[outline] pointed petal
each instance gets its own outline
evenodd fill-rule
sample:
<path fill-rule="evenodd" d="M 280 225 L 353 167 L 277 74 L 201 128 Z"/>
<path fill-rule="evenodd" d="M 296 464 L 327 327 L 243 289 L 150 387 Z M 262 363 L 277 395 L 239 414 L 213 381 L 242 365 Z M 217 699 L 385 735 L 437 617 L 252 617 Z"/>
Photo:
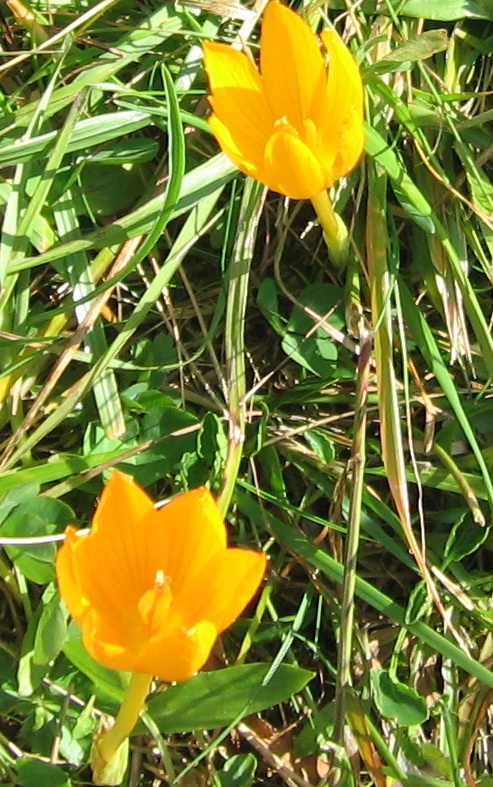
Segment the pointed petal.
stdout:
<path fill-rule="evenodd" d="M 319 154 L 326 167 L 331 170 L 331 184 L 352 170 L 362 154 L 364 139 L 363 117 L 364 99 L 362 79 L 358 66 L 346 45 L 335 31 L 327 29 L 322 32 L 321 37 L 329 55 L 329 72 L 326 98 L 322 105 L 321 115 L 316 123 L 319 129 Z"/>
<path fill-rule="evenodd" d="M 143 595 L 130 582 L 126 581 L 127 571 L 134 571 L 125 560 L 117 570 L 112 564 L 111 546 L 102 548 L 100 542 L 95 535 L 80 536 L 75 559 L 81 594 L 87 601 L 87 606 L 95 611 L 103 618 L 125 628 L 138 620 L 138 599 Z"/>
<path fill-rule="evenodd" d="M 260 179 L 259 174 L 262 169 L 263 149 L 261 150 L 256 148 L 256 142 L 251 144 L 238 133 L 236 127 L 231 131 L 231 124 L 227 125 L 220 120 L 219 116 L 212 114 L 208 119 L 209 125 L 222 151 L 242 173 L 255 178 Z"/>
<path fill-rule="evenodd" d="M 119 471 L 114 470 L 104 488 L 92 521 L 92 533 L 112 527 L 117 529 L 123 519 L 136 523 L 139 523 L 145 513 L 153 508 L 153 502 L 143 489 L 136 483 L 132 477 Z"/>
<path fill-rule="evenodd" d="M 206 565 L 201 575 L 197 577 L 195 594 L 177 599 L 187 611 L 187 620 L 191 622 L 199 620 L 207 620 L 212 622 L 219 633 L 225 630 L 240 615 L 257 591 L 264 577 L 266 568 L 266 556 L 262 553 L 244 549 L 231 548 L 213 557 Z"/>
<path fill-rule="evenodd" d="M 272 121 L 263 92 L 260 76 L 255 66 L 244 52 L 240 52 L 232 46 L 211 42 L 205 42 L 203 47 L 205 64 L 209 79 L 212 94 L 210 101 L 214 114 L 210 119 L 211 128 L 222 149 L 233 161 L 239 169 L 247 174 L 254 174 L 261 164 L 264 149 L 272 128 Z"/>
<path fill-rule="evenodd" d="M 83 644 L 90 655 L 101 664 L 109 669 L 124 671 L 133 671 L 136 655 L 129 647 L 127 642 L 122 637 L 122 633 L 110 624 L 104 621 L 94 610 L 90 610 L 81 626 Z"/>
<path fill-rule="evenodd" d="M 255 65 L 245 53 L 228 44 L 207 41 L 203 43 L 204 60 L 211 89 L 213 94 L 220 89 L 240 88 L 257 95 L 262 93 L 261 78 Z"/>
<path fill-rule="evenodd" d="M 217 636 L 217 630 L 209 621 L 202 621 L 189 630 L 184 628 L 167 631 L 158 636 L 152 638 L 136 659 L 133 669 L 134 671 L 152 674 L 164 681 L 182 681 L 190 678 L 203 667 L 209 656 Z"/>
<path fill-rule="evenodd" d="M 265 150 L 265 163 L 264 170 L 261 180 L 272 189 L 294 199 L 308 199 L 317 194 L 327 187 L 327 173 L 323 170 L 321 165 L 310 148 L 295 135 L 281 127 L 271 138 Z"/>
<path fill-rule="evenodd" d="M 79 550 L 80 559 L 85 561 L 86 568 L 81 576 L 89 573 L 99 587 L 107 584 L 109 593 L 117 601 L 118 597 L 129 602 L 132 597 L 135 603 L 147 589 L 153 585 L 156 571 L 153 560 L 157 547 L 153 537 L 149 539 L 148 530 L 144 530 L 144 519 L 149 530 L 152 522 L 157 523 L 158 515 L 151 499 L 131 477 L 118 471 L 114 471 L 104 489 L 94 516 L 90 534 L 84 538 Z M 94 575 L 101 572 L 99 579 Z"/>
<path fill-rule="evenodd" d="M 79 581 L 77 562 L 75 558 L 75 554 L 77 542 L 81 537 L 77 536 L 76 529 L 72 526 L 68 526 L 65 531 L 65 541 L 58 553 L 56 559 L 56 571 L 58 583 L 61 595 L 65 602 L 69 610 L 70 614 L 75 621 L 80 621 L 87 612 L 88 606 L 88 602 L 83 597 Z"/>
<path fill-rule="evenodd" d="M 171 591 L 175 599 L 178 595 L 183 584 L 193 582 L 203 567 L 213 555 L 226 549 L 227 544 L 225 523 L 214 499 L 208 489 L 201 487 L 179 495 L 158 511 L 162 530 L 165 541 L 163 545 L 163 565 L 158 566 L 171 581 Z"/>
<path fill-rule="evenodd" d="M 323 102 L 326 82 L 326 71 L 317 38 L 308 25 L 300 16 L 277 0 L 271 0 L 266 7 L 262 24 L 261 41 L 261 71 L 264 88 L 268 103 L 275 121 L 284 117 L 302 136 L 303 132 L 303 121 L 310 118 L 313 105 Z"/>

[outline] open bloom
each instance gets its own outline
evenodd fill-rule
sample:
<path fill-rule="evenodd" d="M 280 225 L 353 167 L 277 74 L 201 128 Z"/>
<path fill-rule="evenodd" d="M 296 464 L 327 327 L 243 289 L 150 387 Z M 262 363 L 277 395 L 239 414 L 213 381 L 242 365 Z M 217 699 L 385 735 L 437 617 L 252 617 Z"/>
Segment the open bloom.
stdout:
<path fill-rule="evenodd" d="M 328 57 L 328 69 L 318 38 L 303 19 L 277 0 L 270 0 L 263 18 L 260 47 L 260 73 L 247 54 L 225 44 L 210 42 L 204 44 L 205 63 L 212 94 L 209 99 L 213 110 L 209 123 L 222 149 L 241 171 L 255 178 L 277 192 L 296 199 L 311 199 L 353 169 L 362 153 L 363 143 L 363 88 L 359 70 L 348 49 L 335 31 L 326 28 L 321 34 L 321 41 Z"/>
<path fill-rule="evenodd" d="M 225 524 L 214 500 L 207 488 L 199 488 L 179 496 L 161 508 L 155 508 L 153 502 L 131 477 L 115 471 L 103 491 L 88 534 L 78 535 L 75 527 L 67 526 L 65 542 L 58 554 L 56 566 L 60 592 L 72 616 L 81 626 L 84 645 L 93 658 L 108 668 L 154 675 L 166 681 L 179 681 L 188 679 L 205 664 L 217 636 L 236 619 L 255 593 L 264 575 L 266 560 L 263 554 L 250 550 L 227 547 Z"/>

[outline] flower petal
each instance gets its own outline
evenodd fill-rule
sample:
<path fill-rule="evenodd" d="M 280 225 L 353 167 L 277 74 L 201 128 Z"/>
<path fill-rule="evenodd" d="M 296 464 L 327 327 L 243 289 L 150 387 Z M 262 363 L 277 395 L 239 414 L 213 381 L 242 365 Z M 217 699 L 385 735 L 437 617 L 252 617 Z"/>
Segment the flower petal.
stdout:
<path fill-rule="evenodd" d="M 274 121 L 285 117 L 290 124 L 295 127 L 299 134 L 303 136 L 303 121 L 310 118 L 313 105 L 319 105 L 324 99 L 326 80 L 326 71 L 317 38 L 308 25 L 300 16 L 277 0 L 270 0 L 264 14 L 261 35 L 261 72 L 265 93 Z"/>
<path fill-rule="evenodd" d="M 151 560 L 156 550 L 156 544 L 148 541 L 143 521 L 157 520 L 158 516 L 151 499 L 130 476 L 114 471 L 104 489 L 95 512 L 91 531 L 87 536 L 80 536 L 75 547 L 81 590 L 90 602 L 106 619 L 111 620 L 123 607 L 136 610 L 138 601 L 144 593 L 152 587 L 156 572 Z"/>
<path fill-rule="evenodd" d="M 319 132 L 320 156 L 325 166 L 331 170 L 331 183 L 350 172 L 356 164 L 362 153 L 364 141 L 363 115 L 364 103 L 363 84 L 358 66 L 349 50 L 335 31 L 327 29 L 322 32 L 321 37 L 329 55 L 329 72 L 326 97 L 320 109 L 320 115 L 317 121 Z"/>
<path fill-rule="evenodd" d="M 96 612 L 99 618 L 112 623 L 119 632 L 122 640 L 141 623 L 138 609 L 138 601 L 142 594 L 137 595 L 133 586 L 125 581 L 126 565 L 122 564 L 120 573 L 116 574 L 107 564 L 107 553 L 101 549 L 99 543 L 93 541 L 90 536 L 80 537 L 81 543 L 77 545 L 76 563 L 80 581 L 81 594 L 87 601 L 88 608 Z"/>
<path fill-rule="evenodd" d="M 238 134 L 232 133 L 229 126 L 222 122 L 218 116 L 214 114 L 208 118 L 208 122 L 213 133 L 222 151 L 233 163 L 239 170 L 245 174 L 260 180 L 260 174 L 263 163 L 263 151 L 254 150 L 246 140 L 241 138 Z"/>
<path fill-rule="evenodd" d="M 77 562 L 75 558 L 75 552 L 79 538 L 76 529 L 72 526 L 68 526 L 65 531 L 65 541 L 58 553 L 56 559 L 56 570 L 60 592 L 69 610 L 70 614 L 76 621 L 80 621 L 86 613 L 88 608 L 88 602 L 84 597 L 81 590 L 79 579 Z"/>
<path fill-rule="evenodd" d="M 101 664 L 109 669 L 124 671 L 133 671 L 136 658 L 136 653 L 129 647 L 129 643 L 125 638 L 125 634 L 100 617 L 95 610 L 91 609 L 82 622 L 81 628 L 83 644 L 90 655 Z"/>
<path fill-rule="evenodd" d="M 89 534 L 79 536 L 73 527 L 67 527 L 66 540 L 57 557 L 57 571 L 61 593 L 75 619 L 79 622 L 85 647 L 94 658 L 108 668 L 154 674 L 165 680 L 186 680 L 202 667 L 208 658 L 218 632 L 237 616 L 258 587 L 265 567 L 265 557 L 252 552 L 227 549 L 226 528 L 217 504 L 208 489 L 200 488 L 176 497 L 163 508 L 155 509 L 149 497 L 128 477 L 115 473 L 103 493 L 95 515 L 94 528 Z"/>
<path fill-rule="evenodd" d="M 227 544 L 225 524 L 215 501 L 208 489 L 201 487 L 174 497 L 169 503 L 158 510 L 163 535 L 162 552 L 163 564 L 158 566 L 171 581 L 171 591 L 175 599 L 178 595 L 183 584 L 193 582 L 204 566 L 212 556 L 226 549 Z"/>
<path fill-rule="evenodd" d="M 210 101 L 214 114 L 209 120 L 212 129 L 222 149 L 242 171 L 248 174 L 254 174 L 261 165 L 264 147 L 271 132 L 273 123 L 265 98 L 259 74 L 255 66 L 247 55 L 229 45 L 211 42 L 205 42 L 203 46 L 205 63 L 209 79 L 212 95 Z"/>
<path fill-rule="evenodd" d="M 103 491 L 92 522 L 91 533 L 87 538 L 91 539 L 90 553 L 99 557 L 104 565 L 104 573 L 110 576 L 115 586 L 115 593 L 126 591 L 125 598 L 131 594 L 137 599 L 147 590 L 155 575 L 154 566 L 149 563 L 155 549 L 155 544 L 150 545 L 148 539 L 143 537 L 143 520 L 157 515 L 154 509 L 153 501 L 135 481 L 132 477 L 114 470 Z"/>
<path fill-rule="evenodd" d="M 90 531 L 94 533 L 112 526 L 116 529 L 120 526 L 123 518 L 134 523 L 139 523 L 145 513 L 154 507 L 153 501 L 131 476 L 118 471 L 114 470 L 104 488 L 94 515 Z"/>
<path fill-rule="evenodd" d="M 309 147 L 294 134 L 280 127 L 278 131 L 272 136 L 266 148 L 264 171 L 261 180 L 272 189 L 294 199 L 308 199 L 317 194 L 327 187 L 327 174 Z"/>
<path fill-rule="evenodd" d="M 209 621 L 201 621 L 191 629 L 182 628 L 178 629 L 164 630 L 160 635 L 153 637 L 139 655 L 133 667 L 134 671 L 152 674 L 164 681 L 182 681 L 191 678 L 196 672 L 202 668 L 208 659 L 218 633 L 215 627 Z"/>
<path fill-rule="evenodd" d="M 187 618 L 190 622 L 204 620 L 212 621 L 219 634 L 236 620 L 255 594 L 265 574 L 266 566 L 265 554 L 246 549 L 230 548 L 212 558 L 204 568 L 202 574 L 197 576 L 195 594 L 189 593 L 189 598 L 181 597 L 181 604 L 187 611 Z"/>
<path fill-rule="evenodd" d="M 204 59 L 212 93 L 220 89 L 240 88 L 249 91 L 253 95 L 262 93 L 261 78 L 255 65 L 245 53 L 228 44 L 206 41 L 203 45 Z"/>

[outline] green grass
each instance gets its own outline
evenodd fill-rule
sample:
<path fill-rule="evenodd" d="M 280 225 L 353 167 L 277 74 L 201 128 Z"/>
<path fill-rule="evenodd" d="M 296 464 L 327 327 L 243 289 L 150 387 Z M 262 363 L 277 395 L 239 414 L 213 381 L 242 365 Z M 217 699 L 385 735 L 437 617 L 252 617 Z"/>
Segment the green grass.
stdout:
<path fill-rule="evenodd" d="M 347 271 L 331 267 L 310 203 L 289 202 L 241 176 L 218 150 L 205 122 L 207 89 L 199 44 L 206 38 L 232 41 L 239 32 L 257 44 L 256 13 L 246 6 L 156 3 L 109 0 L 95 5 L 35 0 L 32 22 L 19 19 L 17 6 L 6 7 L 0 68 L 1 105 L 0 368 L 0 600 L 0 781 L 11 786 L 87 784 L 91 735 L 102 712 L 116 712 L 127 680 L 90 660 L 55 591 L 55 539 L 33 545 L 32 538 L 58 535 L 70 521 L 86 527 L 111 467 L 130 473 L 158 499 L 204 483 L 211 486 L 231 524 L 231 542 L 268 550 L 270 563 L 267 581 L 246 614 L 224 635 L 205 676 L 152 697 L 134 739 L 127 785 L 155 785 L 178 778 L 182 786 L 317 785 L 320 778 L 340 787 L 492 787 L 493 775 L 490 752 L 493 642 L 491 513 L 493 508 L 492 291 L 493 276 L 492 85 L 493 8 L 488 0 L 395 0 L 304 4 L 314 26 L 330 19 L 347 38 L 364 74 L 367 102 L 366 154 L 356 171 L 335 186 L 334 203 L 352 231 L 352 263 Z M 357 355 L 369 335 L 371 353 Z"/>

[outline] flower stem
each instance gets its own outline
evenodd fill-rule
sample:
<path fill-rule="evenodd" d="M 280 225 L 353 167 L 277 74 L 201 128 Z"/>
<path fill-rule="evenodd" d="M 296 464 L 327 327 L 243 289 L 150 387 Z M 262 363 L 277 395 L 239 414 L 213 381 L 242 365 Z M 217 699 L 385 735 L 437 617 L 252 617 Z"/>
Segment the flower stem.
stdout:
<path fill-rule="evenodd" d="M 342 267 L 346 266 L 349 258 L 349 238 L 347 229 L 341 217 L 335 212 L 331 201 L 327 191 L 325 190 L 310 199 L 311 201 L 323 230 L 325 240 L 329 253 L 330 258 L 337 266 Z"/>
<path fill-rule="evenodd" d="M 144 706 L 146 698 L 149 692 L 152 676 L 147 674 L 133 673 L 123 701 L 113 726 L 103 734 L 97 742 L 98 768 L 109 766 L 115 758 L 120 755 L 120 747 L 126 743 L 139 717 L 140 712 Z M 106 784 L 110 782 L 101 782 Z"/>

